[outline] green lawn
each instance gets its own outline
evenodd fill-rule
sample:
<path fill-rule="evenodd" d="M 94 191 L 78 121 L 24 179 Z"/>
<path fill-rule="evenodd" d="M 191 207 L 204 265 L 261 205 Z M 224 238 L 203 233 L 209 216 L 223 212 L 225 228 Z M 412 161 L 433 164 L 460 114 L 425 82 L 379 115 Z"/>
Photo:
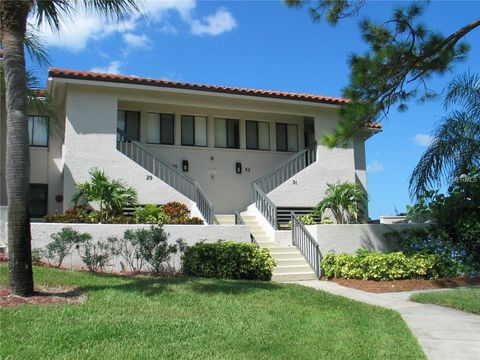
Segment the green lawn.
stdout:
<path fill-rule="evenodd" d="M 445 291 L 430 292 L 413 294 L 410 300 L 423 303 L 429 303 L 453 308 L 477 314 L 480 314 L 480 288 L 472 288 L 470 289 L 457 289 Z"/>
<path fill-rule="evenodd" d="M 15 308 L 0 308 L 0 359 L 337 359 L 425 359 L 421 348 L 398 314 L 392 311 L 363 304 L 315 290 L 293 285 L 281 285 L 273 283 L 182 278 L 159 279 L 149 278 L 132 278 L 75 272 L 35 267 L 36 284 L 69 285 L 78 286 L 89 298 L 83 305 L 63 305 L 51 306 L 25 305 Z M 6 284 L 6 266 L 0 266 L 0 282 Z"/>

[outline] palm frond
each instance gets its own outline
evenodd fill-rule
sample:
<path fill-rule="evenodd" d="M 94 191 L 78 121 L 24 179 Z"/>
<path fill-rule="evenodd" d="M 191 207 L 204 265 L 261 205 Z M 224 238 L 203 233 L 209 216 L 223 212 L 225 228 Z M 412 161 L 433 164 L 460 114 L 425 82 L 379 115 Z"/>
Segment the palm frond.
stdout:
<path fill-rule="evenodd" d="M 122 21 L 125 19 L 125 15 L 129 13 L 139 13 L 140 11 L 139 4 L 144 1 L 136 0 L 82 0 L 84 6 L 86 10 L 91 12 L 98 13 L 110 19 L 117 21 Z"/>
<path fill-rule="evenodd" d="M 24 41 L 25 47 L 31 59 L 41 68 L 47 67 L 51 65 L 50 59 L 47 48 L 42 39 L 34 29 L 30 26 L 26 32 Z"/>
<path fill-rule="evenodd" d="M 71 1 L 67 0 L 36 0 L 34 4 L 33 13 L 36 19 L 37 25 L 41 25 L 45 20 L 48 23 L 49 27 L 53 29 L 59 31 L 61 23 L 63 19 L 70 16 L 73 9 L 73 5 L 78 1 L 75 0 Z"/>

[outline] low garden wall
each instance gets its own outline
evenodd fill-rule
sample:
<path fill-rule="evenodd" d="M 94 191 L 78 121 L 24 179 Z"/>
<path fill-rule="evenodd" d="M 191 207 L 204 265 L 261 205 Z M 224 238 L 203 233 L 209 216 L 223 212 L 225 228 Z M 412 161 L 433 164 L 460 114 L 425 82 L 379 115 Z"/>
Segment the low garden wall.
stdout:
<path fill-rule="evenodd" d="M 207 242 L 214 242 L 220 239 L 238 242 L 250 242 L 250 234 L 247 226 L 229 225 L 213 225 L 209 226 L 201 225 L 163 225 L 165 232 L 169 234 L 169 243 L 174 244 L 176 240 L 180 238 L 184 240 L 189 246 L 203 240 Z M 144 228 L 150 229 L 151 225 L 143 225 L 133 224 L 129 225 L 121 224 L 83 224 L 49 223 L 31 223 L 32 241 L 32 249 L 41 248 L 45 247 L 50 241 L 50 235 L 59 231 L 66 226 L 82 233 L 89 233 L 94 241 L 104 241 L 109 237 L 113 237 L 122 238 L 125 230 L 129 229 L 134 230 Z M 65 258 L 62 267 L 70 269 L 83 267 L 83 263 L 78 253 L 75 249 L 69 257 Z M 121 270 L 120 260 L 116 260 L 115 263 L 110 264 L 106 271 L 116 271 Z M 179 261 L 178 257 L 175 257 L 170 265 L 179 270 Z"/>
<path fill-rule="evenodd" d="M 422 224 L 329 224 L 321 224 L 319 225 L 307 225 L 306 227 L 311 234 L 319 244 L 321 253 L 325 256 L 330 252 L 337 253 L 354 253 L 361 248 L 379 252 L 385 252 L 396 249 L 397 241 L 393 239 L 387 239 L 383 234 L 396 231 L 401 231 L 426 226 Z"/>

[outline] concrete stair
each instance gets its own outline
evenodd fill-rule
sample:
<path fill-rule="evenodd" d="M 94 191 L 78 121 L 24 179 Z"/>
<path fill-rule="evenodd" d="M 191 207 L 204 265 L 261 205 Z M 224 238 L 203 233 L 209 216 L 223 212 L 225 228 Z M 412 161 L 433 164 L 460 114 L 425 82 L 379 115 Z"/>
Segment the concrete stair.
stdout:
<path fill-rule="evenodd" d="M 235 225 L 235 215 L 227 214 L 216 214 L 218 215 L 214 215 L 214 224 L 221 225 Z"/>
<path fill-rule="evenodd" d="M 316 275 L 298 249 L 294 246 L 280 246 L 273 241 L 264 230 L 261 224 L 256 218 L 255 216 L 247 215 L 242 215 L 243 219 L 249 228 L 251 233 L 261 248 L 268 248 L 272 256 L 277 262 L 277 264 L 273 272 L 272 280 L 280 282 L 286 281 L 305 280 L 312 280 L 316 279 Z"/>

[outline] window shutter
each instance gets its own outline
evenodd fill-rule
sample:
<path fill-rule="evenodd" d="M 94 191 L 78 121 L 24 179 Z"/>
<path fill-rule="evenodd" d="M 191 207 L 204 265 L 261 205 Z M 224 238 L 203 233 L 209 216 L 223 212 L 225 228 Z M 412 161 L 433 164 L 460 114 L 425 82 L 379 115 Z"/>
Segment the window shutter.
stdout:
<path fill-rule="evenodd" d="M 160 143 L 173 145 L 174 143 L 174 115 L 172 114 L 161 114 L 160 135 Z"/>

